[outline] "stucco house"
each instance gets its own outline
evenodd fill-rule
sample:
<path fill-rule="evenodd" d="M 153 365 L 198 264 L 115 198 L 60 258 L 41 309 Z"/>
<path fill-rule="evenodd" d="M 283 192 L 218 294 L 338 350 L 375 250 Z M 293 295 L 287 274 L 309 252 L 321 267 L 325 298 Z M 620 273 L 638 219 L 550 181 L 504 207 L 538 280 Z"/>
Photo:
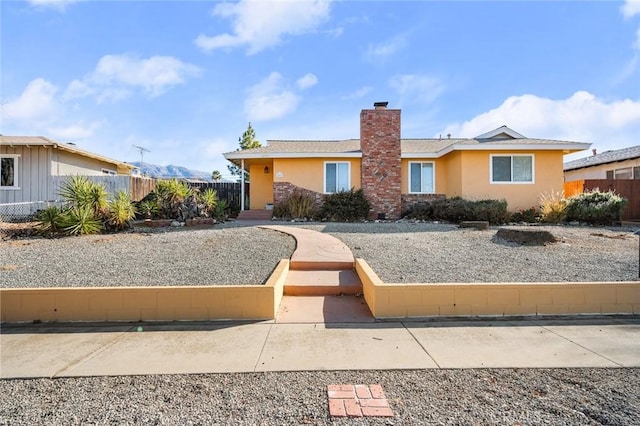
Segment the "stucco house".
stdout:
<path fill-rule="evenodd" d="M 58 196 L 60 177 L 73 175 L 96 176 L 130 176 L 136 167 L 129 164 L 80 149 L 72 144 L 57 142 L 42 136 L 0 136 L 0 205 L 22 203 L 30 210 L 41 208 L 41 206 L 26 204 L 55 200 Z"/>
<path fill-rule="evenodd" d="M 590 148 L 588 143 L 528 138 L 505 126 L 500 127 L 471 139 L 449 137 L 433 139 L 401 139 L 401 110 L 387 108 L 387 102 L 376 102 L 374 108 L 360 111 L 360 139 L 328 141 L 296 141 L 273 140 L 263 147 L 226 153 L 224 157 L 250 172 L 250 210 L 263 210 L 267 204 L 276 204 L 296 188 L 311 192 L 321 199 L 323 195 L 352 188 L 362 189 L 372 205 L 371 217 L 397 218 L 414 203 L 444 196 L 449 197 L 460 196 L 467 199 L 506 199 L 509 209 L 513 211 L 538 205 L 541 194 L 553 191 L 561 191 L 563 187 L 563 155 Z"/>
<path fill-rule="evenodd" d="M 591 179 L 640 180 L 640 145 L 617 150 L 612 150 L 598 153 L 594 150 L 593 155 L 568 162 L 564 164 L 564 174 L 566 182 Z"/>

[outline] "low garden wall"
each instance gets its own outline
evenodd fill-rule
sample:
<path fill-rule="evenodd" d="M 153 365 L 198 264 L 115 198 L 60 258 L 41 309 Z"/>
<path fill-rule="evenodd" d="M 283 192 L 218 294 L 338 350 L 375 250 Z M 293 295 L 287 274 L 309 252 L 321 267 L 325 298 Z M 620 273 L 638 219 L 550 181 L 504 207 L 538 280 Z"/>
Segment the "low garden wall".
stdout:
<path fill-rule="evenodd" d="M 211 320 L 274 319 L 283 296 L 284 283 L 289 267 L 289 260 L 281 260 L 265 285 L 213 286 L 169 287 L 104 287 L 66 288 L 0 289 L 0 314 L 2 322 L 111 321 L 142 321 Z"/>
<path fill-rule="evenodd" d="M 356 259 L 356 270 L 362 282 L 364 297 L 374 317 L 379 318 L 441 317 L 460 316 L 510 316 L 594 314 L 640 314 L 640 282 L 519 283 L 488 283 L 460 284 L 450 283 L 418 284 L 385 284 L 363 259 Z"/>

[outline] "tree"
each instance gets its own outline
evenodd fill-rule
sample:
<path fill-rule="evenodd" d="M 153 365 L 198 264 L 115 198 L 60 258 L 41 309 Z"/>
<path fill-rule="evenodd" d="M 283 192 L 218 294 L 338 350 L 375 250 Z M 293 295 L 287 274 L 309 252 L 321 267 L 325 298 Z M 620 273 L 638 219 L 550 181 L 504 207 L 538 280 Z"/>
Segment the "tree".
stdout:
<path fill-rule="evenodd" d="M 247 130 L 243 134 L 239 139 L 240 150 L 244 150 L 256 148 L 263 146 L 256 138 L 254 129 L 252 127 L 249 121 Z M 236 166 L 235 163 L 227 166 L 230 173 L 236 176 L 241 176 L 242 172 L 240 167 Z M 245 171 L 245 182 L 249 182 L 249 173 Z"/>
<path fill-rule="evenodd" d="M 211 179 L 215 182 L 219 182 L 222 178 L 222 176 L 220 172 L 221 171 L 215 170 L 212 172 Z"/>

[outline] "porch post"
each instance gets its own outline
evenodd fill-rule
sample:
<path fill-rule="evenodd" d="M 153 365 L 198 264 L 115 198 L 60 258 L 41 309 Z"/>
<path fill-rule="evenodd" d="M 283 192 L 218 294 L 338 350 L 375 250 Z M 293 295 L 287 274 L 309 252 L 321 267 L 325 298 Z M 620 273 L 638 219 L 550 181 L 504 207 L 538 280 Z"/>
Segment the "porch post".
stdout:
<path fill-rule="evenodd" d="M 241 211 L 245 211 L 245 170 L 244 159 L 241 159 Z"/>

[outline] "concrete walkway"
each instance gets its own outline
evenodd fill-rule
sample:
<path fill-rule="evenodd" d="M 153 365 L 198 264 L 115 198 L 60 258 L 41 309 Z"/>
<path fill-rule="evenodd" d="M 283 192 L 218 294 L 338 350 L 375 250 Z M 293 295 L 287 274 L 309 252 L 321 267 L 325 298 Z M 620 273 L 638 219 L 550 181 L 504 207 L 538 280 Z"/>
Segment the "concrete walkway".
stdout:
<path fill-rule="evenodd" d="M 139 324 L 12 325 L 3 325 L 0 337 L 0 378 L 209 373 L 311 370 L 337 370 L 516 367 L 520 368 L 577 367 L 640 367 L 640 319 L 600 318 L 595 320 L 582 319 L 509 321 L 389 322 L 335 322 L 313 323 L 267 321 L 250 323 L 230 322 L 202 323 Z"/>

